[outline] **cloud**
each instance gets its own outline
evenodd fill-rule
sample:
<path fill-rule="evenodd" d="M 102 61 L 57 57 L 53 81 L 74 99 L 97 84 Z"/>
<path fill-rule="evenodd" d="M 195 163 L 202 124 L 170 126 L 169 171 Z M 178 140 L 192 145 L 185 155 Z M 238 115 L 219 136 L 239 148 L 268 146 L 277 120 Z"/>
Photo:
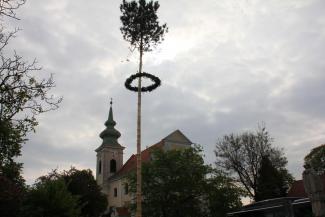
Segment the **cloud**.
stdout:
<path fill-rule="evenodd" d="M 160 2 L 161 6 L 159 13 L 161 23 L 167 22 L 169 29 L 164 41 L 154 52 L 145 54 L 144 70 L 160 77 L 163 85 L 152 93 L 143 95 L 143 147 L 155 143 L 176 129 L 182 130 L 192 141 L 203 145 L 206 155 L 206 162 L 213 163 L 214 159 L 213 150 L 217 139 L 228 133 L 239 133 L 246 130 L 254 130 L 259 122 L 265 122 L 267 128 L 275 139 L 274 144 L 284 148 L 289 161 L 288 167 L 297 178 L 301 178 L 303 157 L 314 147 L 325 142 L 324 108 L 325 79 L 324 74 L 325 15 L 323 14 L 324 2 L 320 0 L 308 1 L 297 0 L 283 1 L 260 1 L 256 0 L 238 1 L 177 1 L 167 0 Z M 123 85 L 125 78 L 137 70 L 137 53 L 131 53 L 119 30 L 120 24 L 119 1 L 56 1 L 29 1 L 18 11 L 22 21 L 10 23 L 24 28 L 10 45 L 27 59 L 37 58 L 42 66 L 44 74 L 54 73 L 57 86 L 53 91 L 54 95 L 63 96 L 64 100 L 59 110 L 39 116 L 39 124 L 36 134 L 30 135 L 28 143 L 24 147 L 21 160 L 25 163 L 24 170 L 25 176 L 30 182 L 39 176 L 56 167 L 67 168 L 71 165 L 94 169 L 95 161 L 95 149 L 102 143 L 98 135 L 104 128 L 103 124 L 107 118 L 109 97 L 114 97 L 114 117 L 117 122 L 116 128 L 123 134 L 119 140 L 125 147 L 125 160 L 135 151 L 136 121 L 136 94 L 126 90 Z"/>

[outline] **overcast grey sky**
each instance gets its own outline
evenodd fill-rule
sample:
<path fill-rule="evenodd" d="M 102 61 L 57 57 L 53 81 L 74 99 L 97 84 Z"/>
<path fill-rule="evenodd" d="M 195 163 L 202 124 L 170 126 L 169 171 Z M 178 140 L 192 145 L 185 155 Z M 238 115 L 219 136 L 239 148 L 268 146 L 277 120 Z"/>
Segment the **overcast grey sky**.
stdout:
<path fill-rule="evenodd" d="M 176 0 L 160 0 L 159 20 L 168 23 L 169 31 L 164 42 L 153 52 L 145 55 L 144 70 L 160 77 L 163 85 L 152 93 L 143 95 L 143 148 L 160 140 L 174 130 L 179 129 L 194 142 L 204 145 L 206 163 L 214 163 L 213 152 L 216 140 L 226 134 L 256 129 L 258 123 L 264 122 L 276 145 L 284 148 L 289 161 L 288 168 L 297 178 L 301 178 L 303 158 L 312 148 L 325 142 L 325 63 L 324 59 L 325 43 L 325 1 L 321 0 Z M 36 57 L 44 74 L 54 73 L 57 86 L 53 91 L 54 95 L 63 96 L 64 100 L 59 110 L 40 115 L 36 134 L 29 135 L 29 141 L 24 145 L 21 160 L 24 164 L 24 176 L 29 183 L 54 168 L 67 169 L 72 165 L 78 168 L 88 168 L 95 169 L 95 149 L 102 143 L 98 135 L 103 129 L 108 113 L 110 96 L 114 99 L 114 116 L 118 129 L 122 135 L 119 141 L 126 147 L 124 161 L 135 151 L 136 103 L 136 94 L 128 91 L 124 88 L 124 80 L 137 69 L 137 53 L 129 53 L 128 43 L 124 41 L 120 32 L 119 9 L 120 1 L 114 0 L 78 0 L 30 0 L 17 12 L 21 20 L 10 24 L 22 28 L 10 46 L 27 59 L 31 60 Z"/>

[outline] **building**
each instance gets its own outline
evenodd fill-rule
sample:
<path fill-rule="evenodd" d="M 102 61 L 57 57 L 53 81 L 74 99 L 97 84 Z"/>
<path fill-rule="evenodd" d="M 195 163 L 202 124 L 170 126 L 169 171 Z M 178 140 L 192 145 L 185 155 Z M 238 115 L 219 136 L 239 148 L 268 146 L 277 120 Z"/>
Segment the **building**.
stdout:
<path fill-rule="evenodd" d="M 308 196 L 306 192 L 305 191 L 303 180 L 296 180 L 292 185 L 288 192 L 288 196 L 291 197 L 297 197 L 308 198 Z M 322 180 L 324 187 L 325 185 L 325 175 L 321 175 L 323 176 L 320 176 Z"/>
<path fill-rule="evenodd" d="M 312 217 L 312 212 L 310 202 L 308 198 L 292 197 L 285 197 L 281 198 L 275 198 L 261 201 L 250 204 L 242 207 L 243 208 L 239 211 L 226 214 L 230 217 Z"/>
<path fill-rule="evenodd" d="M 310 201 L 306 192 L 305 191 L 303 180 L 296 180 L 292 185 L 288 193 L 287 197 L 270 199 L 250 204 L 245 206 L 239 211 L 231 213 L 227 213 L 229 217 L 252 217 L 256 216 L 265 217 L 275 217 L 279 216 L 288 217 L 308 217 L 312 216 L 312 209 Z M 325 187 L 325 175 L 322 175 L 321 178 Z"/>
<path fill-rule="evenodd" d="M 123 151 L 125 147 L 118 143 L 118 139 L 121 135 L 119 131 L 115 129 L 116 123 L 113 118 L 112 102 L 109 111 L 108 119 L 105 123 L 106 128 L 100 133 L 100 137 L 102 140 L 102 144 L 95 150 L 97 154 L 96 165 L 96 176 L 97 184 L 101 186 L 102 190 L 107 196 L 110 211 L 116 216 L 128 216 L 128 208 L 133 198 L 128 189 L 128 185 L 126 177 L 130 172 L 135 170 L 136 166 L 136 155 L 132 155 L 123 165 Z M 148 162 L 151 158 L 151 150 L 155 148 L 160 148 L 164 150 L 178 149 L 183 148 L 190 147 L 192 143 L 180 130 L 176 130 L 155 144 L 143 150 L 141 154 L 142 162 Z"/>

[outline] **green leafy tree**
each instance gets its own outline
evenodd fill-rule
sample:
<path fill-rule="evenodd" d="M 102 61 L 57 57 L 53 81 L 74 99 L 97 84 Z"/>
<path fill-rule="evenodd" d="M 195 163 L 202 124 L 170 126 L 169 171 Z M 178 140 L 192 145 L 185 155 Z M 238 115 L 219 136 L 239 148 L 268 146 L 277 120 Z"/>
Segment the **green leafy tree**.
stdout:
<path fill-rule="evenodd" d="M 207 205 L 206 204 L 207 216 L 212 217 L 226 217 L 227 213 L 238 210 L 242 205 L 241 198 L 244 194 L 242 189 L 236 185 L 232 178 L 231 178 L 226 174 L 221 171 L 215 171 L 210 178 L 207 179 L 206 192 L 206 199 Z"/>
<path fill-rule="evenodd" d="M 0 175 L 0 212 L 2 217 L 8 217 L 19 216 L 20 212 L 20 209 L 22 201 L 21 198 L 23 197 L 24 189 L 5 176 Z"/>
<path fill-rule="evenodd" d="M 130 43 L 131 47 L 136 48 L 140 51 L 140 55 L 143 52 L 151 51 L 151 47 L 155 46 L 163 40 L 165 32 L 167 32 L 168 29 L 166 24 L 160 25 L 158 20 L 157 11 L 160 6 L 158 2 L 142 0 L 136 1 L 132 1 L 128 2 L 124 0 L 123 1 L 120 7 L 122 14 L 120 18 L 122 23 L 122 27 L 120 29 L 123 35 L 123 38 Z"/>
<path fill-rule="evenodd" d="M 261 166 L 258 172 L 257 182 L 257 186 L 255 198 L 256 201 L 260 201 L 262 200 L 280 197 L 284 197 L 288 194 L 287 193 L 289 187 L 289 184 L 293 181 L 291 176 L 289 177 L 285 177 L 289 174 L 286 169 L 282 169 L 280 170 L 274 167 L 272 163 L 268 157 L 263 155 L 261 163 Z"/>
<path fill-rule="evenodd" d="M 21 172 L 22 164 L 15 161 L 15 157 L 19 156 L 21 153 L 21 144 L 26 141 L 21 134 L 20 126 L 16 126 L 9 120 L 2 120 L 0 123 L 0 174 L 5 176 L 15 184 L 20 187 L 24 187 L 24 180 L 20 173 Z"/>
<path fill-rule="evenodd" d="M 219 212 L 220 216 L 225 216 L 225 212 L 230 210 L 240 203 L 239 194 L 235 193 L 237 189 L 226 180 L 212 175 L 212 168 L 204 163 L 202 156 L 202 149 L 197 147 L 178 150 L 168 150 L 170 151 L 155 150 L 151 153 L 152 159 L 150 162 L 144 164 L 142 172 L 143 184 L 143 217 L 176 217 L 183 216 L 185 217 L 210 216 Z M 130 192 L 134 194 L 136 191 L 136 176 L 134 174 L 129 177 Z M 223 198 L 218 204 L 215 200 Z M 222 207 L 223 211 L 218 209 Z M 211 176 L 208 180 L 207 176 Z"/>
<path fill-rule="evenodd" d="M 20 206 L 22 201 L 23 195 L 25 188 L 25 181 L 21 175 L 22 163 L 15 162 L 15 158 L 20 155 L 21 145 L 25 140 L 21 135 L 20 126 L 16 126 L 9 120 L 1 120 L 0 116 L 0 187 L 0 210 L 1 216 L 6 217 L 13 217 L 18 216 Z"/>
<path fill-rule="evenodd" d="M 72 167 L 70 170 L 63 173 L 62 176 L 68 186 L 68 190 L 70 193 L 79 197 L 79 204 L 82 205 L 81 212 L 80 216 L 87 217 L 98 217 L 106 210 L 107 206 L 107 199 L 105 195 L 101 191 L 101 190 L 92 174 L 91 170 L 78 170 Z"/>
<path fill-rule="evenodd" d="M 324 174 L 325 174 L 325 144 L 323 144 L 311 150 L 311 151 L 304 159 L 305 162 L 304 165 L 305 168 L 311 168 L 315 170 L 319 175 Z"/>
<path fill-rule="evenodd" d="M 238 135 L 234 134 L 226 135 L 217 141 L 215 152 L 216 158 L 216 166 L 223 171 L 233 174 L 238 183 L 242 185 L 246 191 L 248 196 L 256 200 L 256 192 L 260 183 L 258 183 L 258 178 L 263 156 L 268 156 L 274 167 L 278 170 L 283 172 L 284 182 L 290 185 L 293 180 L 292 174 L 291 176 L 286 169 L 287 161 L 282 149 L 277 148 L 272 145 L 273 140 L 264 127 L 259 127 L 256 132 L 246 132 Z"/>
<path fill-rule="evenodd" d="M 70 170 L 59 173 L 57 170 L 53 170 L 52 172 L 45 176 L 40 177 L 39 179 L 41 182 L 45 182 L 53 180 L 64 180 L 66 186 L 68 191 L 74 196 L 80 199 L 78 201 L 78 206 L 81 207 L 80 217 L 99 217 L 106 210 L 107 206 L 107 199 L 105 195 L 101 191 L 101 190 L 92 174 L 91 170 L 87 169 L 88 170 L 78 170 L 73 167 Z"/>
<path fill-rule="evenodd" d="M 40 180 L 32 187 L 27 191 L 22 211 L 24 217 L 29 217 L 66 217 L 79 217 L 81 208 L 79 204 L 79 197 L 71 194 L 68 190 L 64 180 L 61 178 L 57 179 L 46 179 Z"/>

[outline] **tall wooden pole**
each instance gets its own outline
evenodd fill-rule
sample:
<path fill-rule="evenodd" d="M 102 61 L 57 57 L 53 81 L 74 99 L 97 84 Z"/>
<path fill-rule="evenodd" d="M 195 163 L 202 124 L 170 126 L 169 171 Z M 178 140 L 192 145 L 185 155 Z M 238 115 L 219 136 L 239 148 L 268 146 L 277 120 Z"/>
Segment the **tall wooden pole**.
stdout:
<path fill-rule="evenodd" d="M 136 217 L 142 217 L 142 194 L 141 189 L 142 185 L 141 172 L 141 86 L 141 75 L 138 80 L 138 94 L 137 115 L 137 159 L 136 170 L 137 174 L 136 195 Z M 142 72 L 142 66 L 143 46 L 142 38 L 141 36 L 140 49 L 140 54 L 139 71 L 140 75 Z"/>
<path fill-rule="evenodd" d="M 164 35 L 168 30 L 166 24 L 159 25 L 158 18 L 156 13 L 159 7 L 159 2 L 152 0 L 148 1 L 142 0 L 132 0 L 129 2 L 123 0 L 120 9 L 122 13 L 121 19 L 122 23 L 121 31 L 125 40 L 131 43 L 131 47 L 139 49 L 140 54 L 139 59 L 139 68 L 138 73 L 131 75 L 125 82 L 125 87 L 129 90 L 134 91 L 138 93 L 137 110 L 137 136 L 136 173 L 137 180 L 136 183 L 136 210 L 135 217 L 142 217 L 142 196 L 141 157 L 141 97 L 142 92 L 150 92 L 157 88 L 161 83 L 159 78 L 151 74 L 142 72 L 144 52 L 152 51 L 149 48 L 158 44 L 162 40 Z M 154 84 L 142 87 L 142 77 L 149 78 Z M 138 79 L 138 86 L 132 86 L 131 84 L 136 79 Z"/>

